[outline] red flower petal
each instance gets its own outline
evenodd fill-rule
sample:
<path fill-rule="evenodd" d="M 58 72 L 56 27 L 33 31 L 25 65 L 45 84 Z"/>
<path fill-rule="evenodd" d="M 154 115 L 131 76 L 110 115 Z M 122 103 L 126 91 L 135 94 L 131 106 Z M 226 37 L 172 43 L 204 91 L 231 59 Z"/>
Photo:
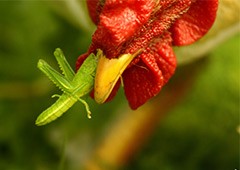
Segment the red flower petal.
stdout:
<path fill-rule="evenodd" d="M 150 46 L 145 52 L 140 55 L 141 60 L 124 71 L 123 75 L 124 85 L 125 94 L 128 100 L 129 104 L 132 109 L 136 109 L 143 104 L 149 99 L 154 96 L 158 94 L 164 84 L 167 82 L 174 72 L 176 67 L 176 62 L 174 54 L 171 47 L 171 38 L 169 34 L 165 34 L 162 38 L 155 41 L 155 43 Z"/>
<path fill-rule="evenodd" d="M 152 12 L 154 8 L 155 3 L 154 1 L 138 0 L 119 1 L 113 0 L 106 0 L 104 6 L 100 15 L 100 20 L 97 29 L 92 38 L 93 45 L 95 49 L 98 48 L 102 49 L 105 55 L 109 58 L 118 57 L 120 53 L 122 43 L 126 42 L 130 38 L 131 38 L 136 31 L 144 24 L 148 21 Z"/>
<path fill-rule="evenodd" d="M 171 29 L 171 31 L 173 34 L 174 45 L 178 45 L 178 46 L 182 45 L 186 45 L 190 44 L 194 42 L 206 34 L 213 24 L 216 17 L 216 14 L 218 6 L 218 0 L 191 0 L 193 1 L 191 6 L 187 13 L 186 13 L 180 18 L 176 21 Z"/>
<path fill-rule="evenodd" d="M 142 62 L 139 62 L 137 66 L 133 66 L 125 71 L 123 74 L 124 86 L 125 94 L 128 100 L 129 104 L 132 109 L 136 109 L 143 104 L 150 98 L 152 97 L 159 92 L 161 88 L 163 83 L 163 79 L 160 71 L 156 72 L 155 74 L 159 76 L 155 76 L 152 71 L 148 70 L 146 65 L 141 61 Z"/>
<path fill-rule="evenodd" d="M 165 85 L 174 73 L 177 65 L 176 58 L 174 54 L 174 52 L 171 46 L 172 42 L 172 39 L 169 32 L 168 34 L 167 31 L 162 38 L 161 40 L 160 38 L 157 42 L 152 45 L 151 44 L 151 49 L 155 56 L 156 61 L 158 65 L 159 68 L 159 70 L 160 68 L 164 78 L 164 84 L 162 85 Z"/>
<path fill-rule="evenodd" d="M 146 48 L 150 45 L 151 41 L 155 39 L 156 38 L 161 37 L 172 25 L 175 21 L 177 19 L 185 12 L 186 12 L 189 7 L 190 3 L 191 5 L 191 0 L 186 0 L 178 1 L 180 0 L 176 1 L 159 1 L 159 6 L 156 8 L 160 8 L 153 14 L 152 14 L 151 18 L 139 31 L 135 33 L 131 40 L 127 41 L 122 48 L 123 49 L 121 53 L 133 53 L 139 49 L 142 48 Z"/>

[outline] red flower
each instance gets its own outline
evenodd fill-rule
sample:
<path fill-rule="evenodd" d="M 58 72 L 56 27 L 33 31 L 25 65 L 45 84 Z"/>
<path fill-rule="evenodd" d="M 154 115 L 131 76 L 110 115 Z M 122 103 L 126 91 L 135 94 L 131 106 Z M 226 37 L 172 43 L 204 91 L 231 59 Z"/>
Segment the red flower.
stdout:
<path fill-rule="evenodd" d="M 117 58 L 123 54 L 133 54 L 141 48 L 142 52 L 134 58 L 122 75 L 124 86 L 125 94 L 132 109 L 136 109 L 152 97 L 158 94 L 161 89 L 168 81 L 174 73 L 176 66 L 176 58 L 173 52 L 172 46 L 175 45 L 179 46 L 191 44 L 203 36 L 210 28 L 215 20 L 218 3 L 218 0 L 104 0 L 87 0 L 90 15 L 94 23 L 98 26 L 92 37 L 92 43 L 87 53 L 80 56 L 77 62 L 77 68 L 79 68 L 84 59 L 92 52 L 96 52 L 96 49 L 101 49 L 108 59 Z M 112 91 L 108 100 L 114 97 L 119 87 L 120 81 L 118 81 Z"/>

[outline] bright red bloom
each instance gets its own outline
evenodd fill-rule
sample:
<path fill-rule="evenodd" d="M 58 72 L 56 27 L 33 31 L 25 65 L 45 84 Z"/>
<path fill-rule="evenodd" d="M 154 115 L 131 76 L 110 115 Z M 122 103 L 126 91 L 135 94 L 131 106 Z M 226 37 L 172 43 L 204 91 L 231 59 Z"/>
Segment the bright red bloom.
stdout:
<path fill-rule="evenodd" d="M 191 44 L 206 34 L 214 22 L 218 5 L 218 0 L 130 0 L 87 0 L 90 15 L 94 23 L 98 26 L 92 37 L 92 43 L 87 53 L 80 56 L 77 62 L 77 68 L 79 68 L 84 59 L 92 52 L 96 52 L 96 49 L 102 49 L 107 58 L 116 58 L 123 54 L 132 54 L 141 49 L 144 51 L 134 59 L 122 75 L 124 86 L 125 94 L 132 109 L 136 109 L 152 97 L 158 94 L 161 89 L 168 81 L 174 73 L 176 66 L 176 58 L 173 52 L 172 46 L 175 45 L 179 46 Z M 109 98 L 114 97 L 119 86 L 118 81 Z"/>

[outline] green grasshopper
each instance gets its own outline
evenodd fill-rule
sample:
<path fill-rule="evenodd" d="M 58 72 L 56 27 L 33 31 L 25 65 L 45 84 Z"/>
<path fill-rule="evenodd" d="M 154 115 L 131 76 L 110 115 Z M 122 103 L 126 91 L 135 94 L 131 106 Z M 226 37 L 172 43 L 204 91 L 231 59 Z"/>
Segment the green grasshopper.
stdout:
<path fill-rule="evenodd" d="M 62 70 L 63 74 L 61 74 L 55 70 L 43 60 L 41 58 L 38 63 L 38 68 L 49 77 L 50 80 L 55 84 L 63 91 L 63 95 L 53 95 L 53 97 L 59 97 L 57 101 L 51 106 L 40 114 L 36 120 L 35 124 L 39 126 L 44 125 L 53 121 L 59 117 L 71 107 L 74 103 L 78 101 L 82 102 L 85 106 L 86 110 L 88 114 L 88 118 L 91 118 L 91 113 L 88 105 L 81 97 L 89 93 L 92 89 L 94 84 L 94 80 L 96 72 L 97 62 L 98 58 L 102 55 L 102 51 L 98 49 L 97 55 L 90 54 L 79 69 L 76 74 L 74 72 L 68 63 L 61 49 L 57 48 L 54 53 L 54 55 L 58 63 L 61 70 Z"/>

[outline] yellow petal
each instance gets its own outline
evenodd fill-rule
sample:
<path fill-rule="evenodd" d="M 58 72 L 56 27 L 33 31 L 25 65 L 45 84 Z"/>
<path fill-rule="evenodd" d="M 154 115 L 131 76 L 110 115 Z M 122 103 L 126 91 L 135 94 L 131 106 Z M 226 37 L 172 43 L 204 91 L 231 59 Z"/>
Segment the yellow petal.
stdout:
<path fill-rule="evenodd" d="M 142 51 L 140 50 L 133 55 L 129 54 L 124 54 L 119 57 L 120 58 L 109 59 L 104 56 L 105 55 L 100 55 L 96 72 L 95 82 L 94 89 L 94 97 L 96 102 L 98 103 L 102 103 L 106 101 L 110 94 L 118 79 L 119 79 L 123 72 L 134 58 L 135 57 Z"/>

